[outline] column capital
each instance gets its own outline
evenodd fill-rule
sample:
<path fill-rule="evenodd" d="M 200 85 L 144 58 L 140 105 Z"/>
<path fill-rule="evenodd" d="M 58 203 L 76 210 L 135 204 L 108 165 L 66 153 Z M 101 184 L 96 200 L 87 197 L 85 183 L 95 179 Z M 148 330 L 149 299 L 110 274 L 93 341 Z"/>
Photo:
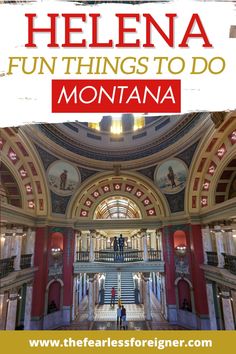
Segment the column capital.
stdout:
<path fill-rule="evenodd" d="M 17 227 L 16 232 L 16 236 L 23 236 L 24 232 L 23 233 L 23 228 L 21 227 Z"/>
<path fill-rule="evenodd" d="M 145 281 L 149 281 L 150 276 L 150 272 L 143 272 L 142 275 L 142 279 Z"/>
<path fill-rule="evenodd" d="M 97 237 L 96 236 L 97 231 L 95 229 L 91 229 L 89 230 L 90 234 L 89 235 L 93 237 Z"/>
<path fill-rule="evenodd" d="M 214 227 L 214 231 L 217 232 L 221 232 L 221 228 L 222 229 L 220 225 L 215 225 Z"/>
<path fill-rule="evenodd" d="M 9 295 L 9 299 L 8 297 L 9 301 L 13 301 L 18 299 L 18 289 L 16 288 L 12 288 L 10 293 Z"/>
<path fill-rule="evenodd" d="M 12 236 L 14 231 L 13 229 L 6 229 L 5 236 Z"/>
<path fill-rule="evenodd" d="M 95 279 L 95 277 L 96 273 L 90 273 L 88 274 L 89 282 L 93 282 Z"/>
<path fill-rule="evenodd" d="M 140 237 L 142 238 L 146 236 L 147 236 L 147 229 L 141 229 L 140 232 Z"/>

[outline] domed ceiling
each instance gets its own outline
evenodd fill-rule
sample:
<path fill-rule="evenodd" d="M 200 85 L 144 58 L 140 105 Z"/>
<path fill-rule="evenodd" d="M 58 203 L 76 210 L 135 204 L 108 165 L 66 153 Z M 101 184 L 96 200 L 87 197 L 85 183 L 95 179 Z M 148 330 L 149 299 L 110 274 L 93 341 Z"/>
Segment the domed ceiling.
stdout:
<path fill-rule="evenodd" d="M 77 122 L 68 123 L 29 125 L 25 130 L 37 144 L 48 148 L 52 151 L 55 146 L 68 157 L 68 152 L 86 159 L 100 161 L 113 162 L 135 161 L 158 154 L 162 154 L 162 151 L 168 148 L 174 148 L 175 153 L 182 150 L 199 139 L 205 133 L 210 121 L 208 113 L 195 113 L 178 116 L 156 116 L 144 115 L 144 120 L 140 126 L 135 126 L 136 122 L 133 115 L 122 115 L 119 128 L 117 132 L 112 131 L 112 119 L 117 121 L 117 116 L 104 116 L 100 124 L 88 124 Z"/>

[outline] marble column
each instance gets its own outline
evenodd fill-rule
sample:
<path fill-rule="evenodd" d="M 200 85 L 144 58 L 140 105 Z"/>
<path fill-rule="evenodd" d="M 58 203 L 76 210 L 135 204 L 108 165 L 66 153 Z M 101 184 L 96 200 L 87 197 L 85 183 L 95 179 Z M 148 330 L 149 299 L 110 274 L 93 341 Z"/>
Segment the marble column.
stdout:
<path fill-rule="evenodd" d="M 104 239 L 102 235 L 100 237 L 100 250 L 102 251 L 104 248 Z"/>
<path fill-rule="evenodd" d="M 87 275 L 88 274 L 84 273 L 84 288 L 83 291 L 85 297 L 87 293 Z"/>
<path fill-rule="evenodd" d="M 5 328 L 7 313 L 7 305 L 8 293 L 6 292 L 0 294 L 0 330 L 4 330 Z"/>
<path fill-rule="evenodd" d="M 88 302 L 88 320 L 90 321 L 94 321 L 95 314 L 94 297 L 94 274 L 89 274 L 89 285 Z"/>
<path fill-rule="evenodd" d="M 141 234 L 143 245 L 143 257 L 144 261 L 148 261 L 148 254 L 147 239 L 147 235 L 146 230 L 141 230 Z"/>
<path fill-rule="evenodd" d="M 17 230 L 16 228 L 16 234 L 14 238 L 14 241 L 12 251 L 12 255 L 15 256 L 14 267 L 16 271 L 20 270 L 21 255 L 22 245 L 22 240 L 23 232 L 22 228 L 18 228 Z"/>
<path fill-rule="evenodd" d="M 72 316 L 72 320 L 74 320 L 75 319 L 78 312 L 78 296 L 79 296 L 78 292 L 78 288 L 77 283 L 78 285 L 77 276 L 75 276 L 73 280 L 73 305 Z"/>
<path fill-rule="evenodd" d="M 224 251 L 223 234 L 220 226 L 215 226 L 214 228 L 216 240 L 216 244 L 218 260 L 218 266 L 219 268 L 223 268 L 224 266 L 224 258 L 222 254 L 225 250 Z"/>
<path fill-rule="evenodd" d="M 224 233 L 226 241 L 226 253 L 229 255 L 234 255 L 235 257 L 236 253 L 236 250 L 235 243 L 233 235 L 233 233 L 232 229 L 225 229 L 225 233 Z"/>
<path fill-rule="evenodd" d="M 99 283 L 98 274 L 96 274 L 95 280 L 94 284 L 95 283 L 94 295 L 95 294 L 94 302 L 96 305 L 99 301 Z"/>
<path fill-rule="evenodd" d="M 166 320 L 168 318 L 168 314 L 166 302 L 166 281 L 165 276 L 162 276 L 161 274 L 161 312 Z"/>
<path fill-rule="evenodd" d="M 97 251 L 100 251 L 101 249 L 101 238 L 99 235 L 96 240 L 97 242 Z"/>
<path fill-rule="evenodd" d="M 9 229 L 7 229 L 5 233 L 5 237 L 3 237 L 3 246 L 1 250 L 1 255 L 3 259 L 10 258 L 11 256 L 11 252 L 13 237 L 13 230 Z"/>
<path fill-rule="evenodd" d="M 137 247 L 139 251 L 142 251 L 143 249 L 143 243 L 141 234 L 138 234 L 137 237 Z"/>
<path fill-rule="evenodd" d="M 94 230 L 90 230 L 90 246 L 89 261 L 92 262 L 93 262 L 95 257 L 94 254 L 94 246 L 95 242 L 94 241 L 96 237 L 96 231 Z"/>
<path fill-rule="evenodd" d="M 233 313 L 232 304 L 230 296 L 230 294 L 226 292 L 222 292 L 222 302 L 223 314 L 225 329 L 228 330 L 235 330 L 235 325 Z"/>
<path fill-rule="evenodd" d="M 131 239 L 131 245 L 132 249 L 135 249 L 135 245 L 134 236 L 132 236 Z"/>
<path fill-rule="evenodd" d="M 204 263 L 206 264 L 208 263 L 207 252 L 211 252 L 212 250 L 212 244 L 210 230 L 209 226 L 207 226 L 201 229 L 202 234 L 202 238 L 204 254 Z"/>
<path fill-rule="evenodd" d="M 83 233 L 82 232 L 81 239 L 81 249 L 83 252 L 88 251 L 88 245 L 87 238 L 87 234 Z"/>
<path fill-rule="evenodd" d="M 212 283 L 207 282 L 206 286 L 207 296 L 208 308 L 210 324 L 210 329 L 213 330 L 217 330 L 217 326 L 216 315 L 214 301 L 214 296 Z"/>
<path fill-rule="evenodd" d="M 143 304 L 144 302 L 144 298 L 143 294 L 144 290 L 144 281 L 141 276 L 139 283 L 140 297 L 140 303 Z"/>
<path fill-rule="evenodd" d="M 32 298 L 33 288 L 31 284 L 27 284 L 26 293 L 25 309 L 24 320 L 24 328 L 25 330 L 29 330 L 30 328 L 31 317 L 32 303 Z"/>
<path fill-rule="evenodd" d="M 156 285 L 157 287 L 156 280 L 156 273 L 155 272 L 151 273 L 153 274 L 152 277 L 153 280 L 152 285 L 153 291 L 156 297 L 157 293 L 157 289 Z"/>
<path fill-rule="evenodd" d="M 162 248 L 162 237 L 161 232 L 157 232 L 156 235 L 157 250 L 160 250 L 161 252 Z"/>
<path fill-rule="evenodd" d="M 83 276 L 80 272 L 79 279 L 79 299 L 78 297 L 79 303 L 81 303 L 83 296 L 83 290 L 82 286 L 83 282 L 82 284 L 83 278 Z"/>
<path fill-rule="evenodd" d="M 152 247 L 149 247 L 153 250 L 157 250 L 158 249 L 157 244 L 156 234 L 153 232 L 152 234 L 151 232 L 150 239 L 150 246 Z"/>
<path fill-rule="evenodd" d="M 134 245 L 134 247 L 133 245 L 134 249 L 136 249 L 137 251 L 138 247 L 138 243 L 137 236 L 136 234 L 134 237 L 134 243 L 133 241 Z"/>
<path fill-rule="evenodd" d="M 1 226 L 0 239 L 0 259 L 4 258 L 3 257 L 3 252 L 5 240 L 6 232 L 6 226 L 1 225 L 3 226 Z"/>
<path fill-rule="evenodd" d="M 231 289 L 232 304 L 234 315 L 235 320 L 236 318 L 236 291 L 232 290 Z"/>
<path fill-rule="evenodd" d="M 35 231 L 30 228 L 29 227 L 26 233 L 26 254 L 32 254 L 31 261 L 31 266 L 35 265 L 34 264 L 34 257 L 35 241 Z"/>
<path fill-rule="evenodd" d="M 15 289 L 10 295 L 8 301 L 7 317 L 6 324 L 6 330 L 15 330 L 16 322 L 17 305 L 18 297 L 17 291 Z"/>
<path fill-rule="evenodd" d="M 144 288 L 144 310 L 145 320 L 150 320 L 152 319 L 151 312 L 151 305 L 150 288 L 149 280 L 150 274 L 148 273 L 143 273 L 143 278 L 144 284 L 143 282 Z"/>

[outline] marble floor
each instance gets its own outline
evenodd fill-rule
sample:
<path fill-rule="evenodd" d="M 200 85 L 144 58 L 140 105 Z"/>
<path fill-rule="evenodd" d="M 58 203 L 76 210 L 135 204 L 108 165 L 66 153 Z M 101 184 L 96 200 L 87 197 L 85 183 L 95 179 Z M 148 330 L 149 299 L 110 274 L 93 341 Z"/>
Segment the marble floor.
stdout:
<path fill-rule="evenodd" d="M 79 316 L 68 326 L 64 326 L 57 329 L 62 330 L 123 330 L 117 325 L 116 318 L 116 308 L 117 307 L 113 308 L 109 305 L 96 306 L 95 311 L 95 321 L 93 322 L 88 321 L 87 316 L 88 311 L 87 310 L 88 302 L 86 297 L 82 302 L 79 307 Z M 129 304 L 125 305 L 126 309 L 128 325 L 128 330 L 184 330 L 185 328 L 178 326 L 170 324 L 164 319 L 161 313 L 160 305 L 154 295 L 152 293 L 151 297 L 152 309 L 152 321 L 145 321 L 143 305 Z"/>
<path fill-rule="evenodd" d="M 112 308 L 110 305 L 103 305 L 101 306 L 97 305 L 95 311 L 95 321 L 116 321 L 117 313 L 117 307 Z M 125 305 L 127 317 L 127 321 L 143 321 L 145 320 L 144 315 L 143 305 L 142 305 L 129 304 Z"/>

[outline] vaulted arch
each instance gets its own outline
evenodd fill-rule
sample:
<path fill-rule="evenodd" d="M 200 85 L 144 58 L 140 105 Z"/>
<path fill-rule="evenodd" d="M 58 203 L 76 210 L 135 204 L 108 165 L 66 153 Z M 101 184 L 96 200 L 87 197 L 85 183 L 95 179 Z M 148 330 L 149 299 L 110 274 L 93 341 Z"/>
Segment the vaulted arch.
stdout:
<path fill-rule="evenodd" d="M 153 183 L 149 181 L 144 177 L 136 173 L 125 173 L 118 176 L 115 176 L 110 173 L 102 173 L 91 178 L 81 185 L 77 193 L 71 202 L 68 209 L 68 217 L 77 218 L 79 217 L 86 220 L 93 220 L 95 211 L 99 204 L 103 202 L 106 198 L 115 197 L 122 197 L 132 201 L 138 206 L 142 218 L 146 218 L 150 219 L 156 218 L 160 219 L 169 214 L 169 209 L 162 195 L 156 189 Z"/>
<path fill-rule="evenodd" d="M 191 213 L 196 213 L 200 211 L 204 211 L 213 206 L 217 203 L 216 194 L 217 196 L 217 188 L 219 188 L 219 183 L 223 172 L 230 164 L 234 159 L 236 155 L 236 112 L 230 112 L 225 120 L 218 128 L 212 127 L 212 129 L 199 146 L 199 151 L 197 151 L 195 155 L 196 157 L 192 164 L 189 175 L 189 179 L 187 188 L 188 194 L 188 198 L 186 198 L 187 206 L 187 210 Z"/>
<path fill-rule="evenodd" d="M 20 207 L 27 212 L 38 215 L 47 215 L 48 211 L 49 201 L 47 185 L 41 163 L 33 146 L 22 133 L 20 129 L 12 128 L 4 128 L 1 132 L 0 145 L 1 159 L 5 170 L 6 180 L 7 178 L 7 171 L 9 171 L 8 175 L 15 179 L 17 183 L 21 197 L 21 203 L 15 206 Z"/>

